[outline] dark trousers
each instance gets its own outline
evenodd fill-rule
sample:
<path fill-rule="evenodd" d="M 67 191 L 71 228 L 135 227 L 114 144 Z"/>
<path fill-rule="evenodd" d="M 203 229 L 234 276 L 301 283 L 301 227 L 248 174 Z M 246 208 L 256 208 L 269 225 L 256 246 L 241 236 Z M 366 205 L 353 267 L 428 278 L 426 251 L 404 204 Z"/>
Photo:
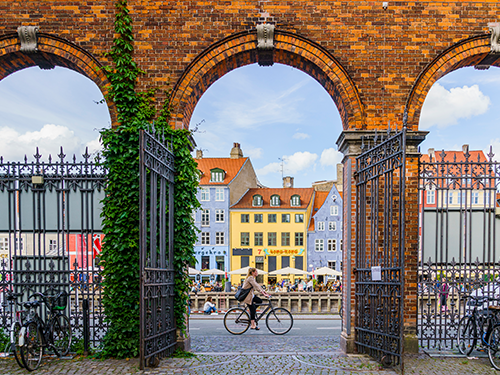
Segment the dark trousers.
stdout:
<path fill-rule="evenodd" d="M 250 316 L 251 320 L 255 320 L 255 317 L 257 308 L 256 304 L 259 304 L 263 302 L 262 299 L 256 296 L 254 296 L 252 302 L 252 303 L 249 307 L 250 312 Z"/>

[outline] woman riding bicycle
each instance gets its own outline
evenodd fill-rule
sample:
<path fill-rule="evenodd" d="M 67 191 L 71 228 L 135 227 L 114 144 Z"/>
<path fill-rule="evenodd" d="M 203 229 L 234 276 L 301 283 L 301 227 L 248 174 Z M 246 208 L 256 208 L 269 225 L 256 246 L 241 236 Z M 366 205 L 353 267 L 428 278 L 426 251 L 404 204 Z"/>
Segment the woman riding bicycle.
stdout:
<path fill-rule="evenodd" d="M 247 289 L 252 288 L 243 302 L 249 305 L 251 324 L 250 328 L 255 330 L 259 330 L 255 322 L 255 318 L 257 306 L 255 305 L 262 303 L 262 299 L 254 295 L 253 291 L 254 289 L 268 298 L 271 297 L 262 288 L 256 281 L 256 279 L 258 272 L 256 268 L 249 268 L 247 276 L 243 284 L 242 288 Z"/>

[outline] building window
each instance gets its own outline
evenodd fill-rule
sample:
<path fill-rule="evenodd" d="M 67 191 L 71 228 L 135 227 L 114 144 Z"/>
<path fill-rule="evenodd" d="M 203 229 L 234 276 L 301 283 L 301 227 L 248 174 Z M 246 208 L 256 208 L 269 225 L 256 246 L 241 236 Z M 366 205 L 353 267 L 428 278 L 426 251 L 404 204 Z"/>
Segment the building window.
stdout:
<path fill-rule="evenodd" d="M 224 178 L 224 172 L 220 170 L 214 170 L 212 171 L 211 172 L 211 182 L 223 182 Z"/>
<path fill-rule="evenodd" d="M 328 268 L 335 270 L 336 270 L 336 261 L 328 261 Z"/>
<path fill-rule="evenodd" d="M 201 211 L 201 226 L 209 226 L 210 224 L 210 210 L 206 209 L 205 209 Z"/>
<path fill-rule="evenodd" d="M 201 193 L 201 197 L 200 200 L 203 201 L 209 201 L 210 199 L 210 189 L 208 188 L 202 188 L 200 189 Z"/>
<path fill-rule="evenodd" d="M 24 249 L 24 239 L 22 238 L 15 238 L 15 250 L 18 251 L 22 252 Z"/>
<path fill-rule="evenodd" d="M 0 251 L 8 251 L 8 242 L 9 244 L 8 238 L 0 238 Z"/>
<path fill-rule="evenodd" d="M 275 214 L 268 214 L 268 223 L 276 223 L 277 221 L 277 215 Z"/>
<path fill-rule="evenodd" d="M 458 199 L 457 203 L 460 204 L 465 204 L 466 202 L 466 193 L 464 192 L 458 192 Z"/>
<path fill-rule="evenodd" d="M 254 214 L 254 223 L 263 223 L 263 214 Z"/>
<path fill-rule="evenodd" d="M 263 246 L 263 233 L 261 232 L 255 232 L 254 235 L 254 246 Z"/>
<path fill-rule="evenodd" d="M 240 241 L 241 246 L 249 246 L 250 244 L 249 236 L 249 232 L 241 232 L 241 236 Z"/>
<path fill-rule="evenodd" d="M 453 204 L 453 192 L 449 191 L 446 191 L 445 193 L 447 198 L 446 199 L 448 204 Z"/>
<path fill-rule="evenodd" d="M 330 215 L 334 216 L 338 216 L 338 206 L 336 205 L 332 205 L 334 206 L 330 206 Z"/>
<path fill-rule="evenodd" d="M 221 223 L 225 221 L 224 214 L 224 210 L 222 209 L 219 209 L 215 210 L 215 222 Z"/>
<path fill-rule="evenodd" d="M 276 232 L 269 232 L 268 235 L 268 246 L 277 246 L 277 236 Z"/>
<path fill-rule="evenodd" d="M 290 246 L 290 233 L 288 232 L 282 232 L 281 235 L 281 246 Z"/>
<path fill-rule="evenodd" d="M 210 233 L 208 232 L 202 232 L 201 235 L 201 244 L 204 245 L 209 245 L 210 243 Z"/>
<path fill-rule="evenodd" d="M 281 222 L 284 223 L 290 223 L 290 214 L 282 214 L 282 217 Z"/>
<path fill-rule="evenodd" d="M 215 200 L 218 201 L 224 201 L 224 188 L 216 188 L 215 193 Z"/>
<path fill-rule="evenodd" d="M 224 232 L 216 232 L 215 244 L 218 245 L 224 245 L 225 243 L 225 239 Z"/>
<path fill-rule="evenodd" d="M 431 191 L 427 191 L 426 203 L 429 204 L 435 204 L 435 191 L 433 190 L 429 190 Z"/>
<path fill-rule="evenodd" d="M 336 240 L 334 239 L 328 239 L 327 248 L 328 251 L 335 251 L 337 250 L 336 245 Z"/>
<path fill-rule="evenodd" d="M 341 238 L 339 241 L 339 250 L 342 251 L 343 249 L 343 241 Z"/>
<path fill-rule="evenodd" d="M 336 222 L 334 221 L 330 221 L 329 224 L 329 231 L 336 231 Z"/>
<path fill-rule="evenodd" d="M 304 221 L 304 215 L 302 214 L 295 214 L 295 223 L 303 223 Z"/>
<path fill-rule="evenodd" d="M 325 222 L 321 221 L 317 222 L 317 230 L 320 231 L 324 231 L 325 229 Z"/>
<path fill-rule="evenodd" d="M 280 199 L 279 195 L 272 195 L 271 198 L 270 205 L 273 206 L 280 206 Z"/>
<path fill-rule="evenodd" d="M 316 239 L 315 242 L 315 251 L 321 252 L 324 251 L 324 240 L 322 239 Z"/>
<path fill-rule="evenodd" d="M 305 235 L 301 232 L 295 232 L 295 246 L 303 246 L 304 240 L 303 242 L 304 236 Z"/>
<path fill-rule="evenodd" d="M 470 203 L 474 204 L 478 204 L 479 202 L 479 193 L 477 192 L 472 192 L 472 202 Z"/>
<path fill-rule="evenodd" d="M 57 249 L 57 240 L 49 240 L 49 251 L 56 251 Z"/>
<path fill-rule="evenodd" d="M 249 223 L 249 214 L 241 214 L 241 223 Z"/>
<path fill-rule="evenodd" d="M 262 206 L 263 204 L 263 199 L 261 195 L 255 195 L 253 196 L 252 205 L 255 206 Z"/>
<path fill-rule="evenodd" d="M 211 268 L 210 267 L 210 257 L 208 256 L 202 256 L 201 263 L 201 268 L 202 270 Z"/>
<path fill-rule="evenodd" d="M 300 206 L 300 196 L 298 195 L 293 195 L 291 198 L 291 206 L 296 206 L 294 207 Z"/>

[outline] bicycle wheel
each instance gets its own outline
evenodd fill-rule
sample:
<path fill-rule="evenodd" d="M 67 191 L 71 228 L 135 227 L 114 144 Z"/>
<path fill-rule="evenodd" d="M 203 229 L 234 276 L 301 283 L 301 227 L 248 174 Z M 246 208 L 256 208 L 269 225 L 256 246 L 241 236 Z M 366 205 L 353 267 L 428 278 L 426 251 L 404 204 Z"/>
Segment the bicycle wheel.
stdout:
<path fill-rule="evenodd" d="M 472 352 L 476 345 L 477 340 L 475 319 L 468 316 L 464 316 L 460 321 L 458 326 L 457 343 L 458 348 L 461 354 L 468 356 Z"/>
<path fill-rule="evenodd" d="M 62 314 L 54 317 L 51 322 L 52 343 L 57 352 L 56 354 L 59 356 L 64 356 L 69 352 L 71 344 L 72 336 L 70 321 L 68 317 Z"/>
<path fill-rule="evenodd" d="M 227 311 L 224 317 L 224 325 L 227 331 L 234 335 L 238 335 L 242 334 L 248 330 L 250 326 L 250 318 L 246 310 L 239 307 L 235 307 Z"/>
<path fill-rule="evenodd" d="M 293 318 L 290 312 L 283 308 L 275 308 L 267 314 L 266 321 L 266 326 L 273 334 L 280 335 L 286 334 L 293 326 Z"/>
<path fill-rule="evenodd" d="M 488 340 L 488 356 L 491 364 L 496 370 L 500 370 L 500 325 L 496 325 L 492 330 Z"/>
<path fill-rule="evenodd" d="M 43 355 L 42 334 L 35 322 L 31 322 L 21 328 L 22 335 L 20 338 L 20 348 L 21 358 L 25 368 L 30 371 L 36 370 L 39 366 Z"/>
<path fill-rule="evenodd" d="M 16 361 L 21 368 L 24 368 L 24 365 L 22 361 L 21 356 L 19 344 L 19 334 L 21 330 L 21 324 L 17 321 L 12 324 L 11 331 L 10 344 L 11 342 L 11 349 L 14 354 Z"/>

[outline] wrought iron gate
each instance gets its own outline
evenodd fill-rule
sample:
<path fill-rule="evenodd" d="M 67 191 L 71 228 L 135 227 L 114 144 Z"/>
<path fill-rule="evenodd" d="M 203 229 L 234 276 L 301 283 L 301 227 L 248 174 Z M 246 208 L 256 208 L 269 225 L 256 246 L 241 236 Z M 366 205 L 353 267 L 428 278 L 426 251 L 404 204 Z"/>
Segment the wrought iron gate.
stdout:
<path fill-rule="evenodd" d="M 420 346 L 428 350 L 456 350 L 456 342 L 458 323 L 467 310 L 472 308 L 467 298 L 471 294 L 481 294 L 496 298 L 500 298 L 500 213 L 499 204 L 500 174 L 500 163 L 493 160 L 492 149 L 487 156 L 481 151 L 469 151 L 467 145 L 460 151 L 446 151 L 435 152 L 431 148 L 427 155 L 421 155 L 419 169 L 419 211 L 420 237 L 418 287 L 418 334 Z"/>
<path fill-rule="evenodd" d="M 174 313 L 174 290 L 173 245 L 174 223 L 173 219 L 174 207 L 173 195 L 174 191 L 174 156 L 170 147 L 160 134 L 155 134 L 153 128 L 153 133 L 144 130 L 140 130 L 140 273 L 141 277 L 140 284 L 141 301 L 140 320 L 140 368 L 144 369 L 146 364 L 153 364 L 161 358 L 171 354 L 176 344 L 176 329 Z"/>
<path fill-rule="evenodd" d="M 405 222 L 405 173 L 406 129 L 390 137 L 390 130 L 385 141 L 375 136 L 373 147 L 364 152 L 356 159 L 356 217 L 355 268 L 356 321 L 355 326 L 357 347 L 359 352 L 368 354 L 385 364 L 393 364 L 403 367 L 402 357 L 403 341 L 403 313 Z"/>
<path fill-rule="evenodd" d="M 101 229 L 101 200 L 104 196 L 104 186 L 107 172 L 86 152 L 80 162 L 75 156 L 67 159 L 62 148 L 60 154 L 53 160 L 50 154 L 47 161 L 43 161 L 37 149 L 34 160 L 29 162 L 27 156 L 23 162 L 5 162 L 0 156 L 0 326 L 8 330 L 12 319 L 12 306 L 5 300 L 5 293 L 12 291 L 23 294 L 24 301 L 35 292 L 50 293 L 63 290 L 69 293 L 69 302 L 66 311 L 72 323 L 74 340 L 84 336 L 84 306 L 90 306 L 88 319 L 90 343 L 96 348 L 107 330 L 101 299 L 101 267 L 99 263 L 100 246 L 103 236 Z"/>

